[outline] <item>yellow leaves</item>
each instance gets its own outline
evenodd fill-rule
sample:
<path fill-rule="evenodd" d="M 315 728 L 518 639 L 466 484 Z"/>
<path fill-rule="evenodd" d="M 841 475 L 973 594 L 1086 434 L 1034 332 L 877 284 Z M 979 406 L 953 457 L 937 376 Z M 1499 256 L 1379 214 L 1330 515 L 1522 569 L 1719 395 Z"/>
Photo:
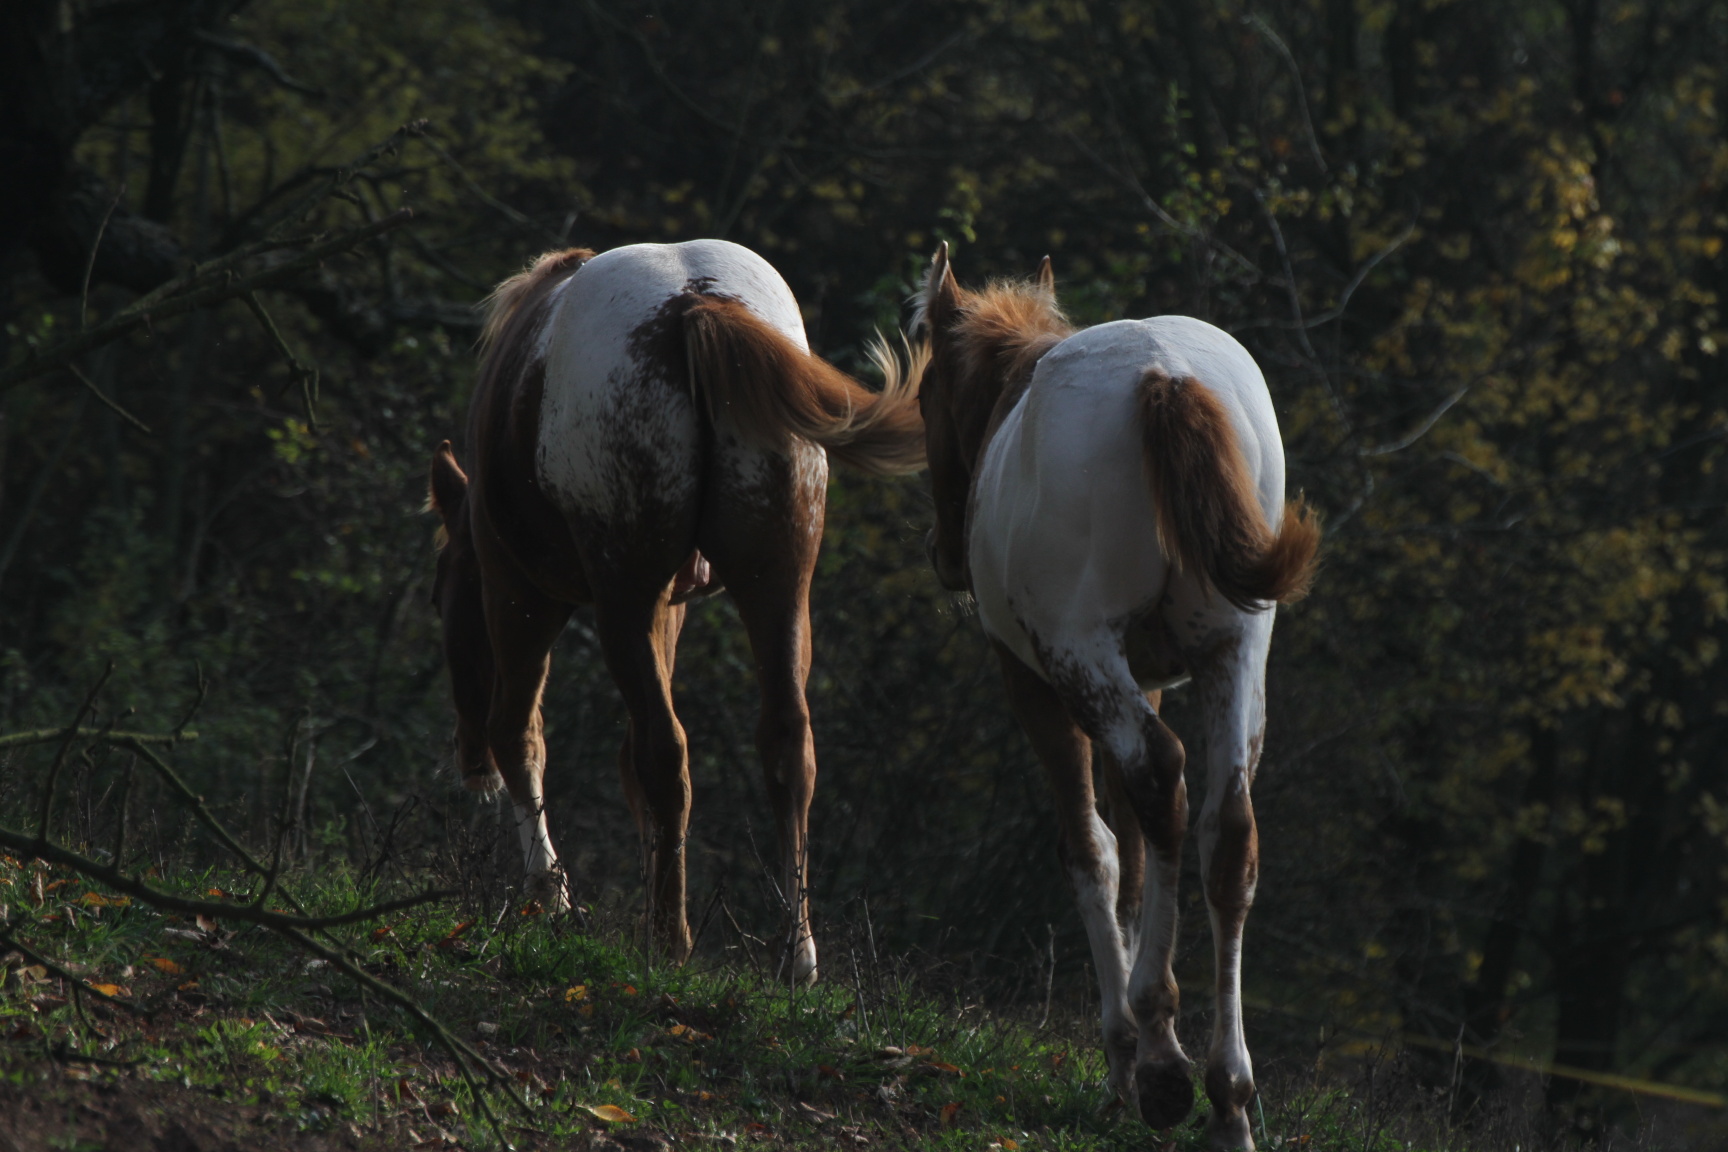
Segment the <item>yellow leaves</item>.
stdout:
<path fill-rule="evenodd" d="M 601 1105 L 580 1105 L 582 1109 L 597 1119 L 610 1123 L 633 1123 L 637 1118 L 622 1108 L 615 1105 L 603 1104 Z"/>
<path fill-rule="evenodd" d="M 173 959 L 165 957 L 158 956 L 146 958 L 149 963 L 162 973 L 169 975 L 178 975 L 185 973 L 185 968 Z"/>
<path fill-rule="evenodd" d="M 566 989 L 563 995 L 564 1002 L 571 1003 L 583 1001 L 589 999 L 589 988 L 585 985 L 576 985 Z"/>
<path fill-rule="evenodd" d="M 88 986 L 102 995 L 112 998 L 131 996 L 130 990 L 123 986 L 112 983 L 93 983 Z"/>

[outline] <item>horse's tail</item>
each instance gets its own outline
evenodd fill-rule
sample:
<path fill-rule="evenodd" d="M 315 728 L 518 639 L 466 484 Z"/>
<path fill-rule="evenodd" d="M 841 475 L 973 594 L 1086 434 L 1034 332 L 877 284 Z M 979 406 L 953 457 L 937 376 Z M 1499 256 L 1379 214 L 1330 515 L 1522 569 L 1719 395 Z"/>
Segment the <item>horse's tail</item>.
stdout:
<path fill-rule="evenodd" d="M 1160 544 L 1181 568 L 1198 574 L 1231 603 L 1244 611 L 1261 611 L 1274 602 L 1289 603 L 1306 595 L 1315 573 L 1320 531 L 1317 517 L 1300 497 L 1285 504 L 1277 531 L 1268 530 L 1249 470 L 1225 409 L 1214 394 L 1193 377 L 1176 378 L 1154 367 L 1141 380 L 1138 412 L 1143 438 L 1143 456 L 1154 496 Z"/>
<path fill-rule="evenodd" d="M 917 374 L 890 370 L 884 390 L 876 393 L 796 344 L 737 300 L 704 294 L 684 312 L 684 328 L 693 387 L 707 405 L 711 418 L 723 419 L 748 440 L 765 445 L 782 445 L 790 434 L 821 444 L 839 462 L 869 473 L 886 475 L 915 471 L 925 464 L 924 429 L 917 401 Z"/>

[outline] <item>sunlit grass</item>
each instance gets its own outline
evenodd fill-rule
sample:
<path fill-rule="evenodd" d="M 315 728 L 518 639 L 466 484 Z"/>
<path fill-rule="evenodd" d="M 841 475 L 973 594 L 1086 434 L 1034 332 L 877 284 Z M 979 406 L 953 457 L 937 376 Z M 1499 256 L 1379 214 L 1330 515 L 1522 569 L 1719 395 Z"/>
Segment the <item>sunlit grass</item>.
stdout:
<path fill-rule="evenodd" d="M 681 968 L 652 960 L 625 927 L 609 930 L 499 907 L 487 917 L 430 904 L 341 936 L 370 973 L 401 988 L 507 1072 L 526 1116 L 493 1095 L 493 1110 L 553 1148 L 600 1128 L 761 1140 L 815 1147 L 919 1144 L 934 1149 L 1098 1150 L 1205 1147 L 1201 1116 L 1170 1133 L 1155 1134 L 1133 1119 L 1104 1091 L 1104 1063 L 1085 1023 L 1065 1019 L 1050 1027 L 941 997 L 887 963 L 810 988 L 788 988 L 760 966 L 703 960 Z M 396 1010 L 321 961 L 310 960 L 264 929 L 238 923 L 202 926 L 140 906 L 86 900 L 83 882 L 8 861 L 0 864 L 0 901 L 31 945 L 91 983 L 111 984 L 156 1015 L 146 1024 L 85 997 L 81 1013 L 64 982 L 13 958 L 0 999 L 0 1075 L 16 1083 L 40 1081 L 72 1093 L 81 1081 L 176 1083 L 297 1130 L 346 1125 L 382 1146 L 439 1130 L 475 1148 L 497 1143 L 450 1059 Z M 1346 1093 L 1315 1089 L 1251 1112 L 1258 1139 L 1267 1147 L 1389 1152 L 1410 1147 Z M 343 869 L 289 878 L 289 889 L 313 912 L 341 911 L 387 895 Z M 209 871 L 158 884 L 216 899 L 250 896 L 252 880 Z"/>

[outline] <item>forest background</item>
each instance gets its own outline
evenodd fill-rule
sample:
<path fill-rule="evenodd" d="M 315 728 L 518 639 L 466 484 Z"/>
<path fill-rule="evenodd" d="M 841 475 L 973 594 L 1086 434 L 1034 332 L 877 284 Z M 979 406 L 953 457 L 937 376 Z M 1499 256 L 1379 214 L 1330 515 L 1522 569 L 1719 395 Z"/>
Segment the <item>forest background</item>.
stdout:
<path fill-rule="evenodd" d="M 0 406 L 0 733 L 63 724 L 111 660 L 99 721 L 170 728 L 210 684 L 183 769 L 217 808 L 261 838 L 286 793 L 303 814 L 302 859 L 411 857 L 504 833 L 497 809 L 458 790 L 447 767 L 451 716 L 430 600 L 434 522 L 421 509 L 430 449 L 461 429 L 482 296 L 541 249 L 722 236 L 760 250 L 798 293 L 814 348 L 860 374 L 871 332 L 894 329 L 933 245 L 947 239 L 963 281 L 1029 274 L 1050 253 L 1064 304 L 1079 323 L 1178 311 L 1217 322 L 1246 343 L 1266 370 L 1286 437 L 1291 482 L 1326 514 L 1325 570 L 1312 598 L 1282 614 L 1269 680 L 1270 730 L 1256 793 L 1264 858 L 1245 971 L 1253 1037 L 1413 1036 L 1707 1088 L 1728 1088 L 1728 660 L 1728 474 L 1728 339 L 1718 301 L 1728 282 L 1727 4 L 1694 0 L 1307 0 L 551 2 L 547 0 L 19 0 L 0 29 Z M 879 942 L 957 960 L 992 997 L 1041 997 L 1046 964 L 1077 990 L 1086 963 L 1034 760 L 1008 714 L 975 620 L 934 582 L 921 550 L 931 513 L 923 482 L 834 477 L 815 605 L 814 712 L 821 774 L 813 819 L 818 925 L 867 913 Z M 734 611 L 723 597 L 692 612 L 676 681 L 694 772 L 693 907 L 720 893 L 745 923 L 774 923 L 760 865 L 772 833 L 752 748 L 755 688 Z M 546 708 L 552 826 L 586 898 L 629 900 L 638 888 L 635 836 L 615 780 L 623 713 L 580 616 L 557 649 Z M 256 295 L 140 325 L 55 372 L 25 379 L 14 370 L 184 270 L 259 240 L 299 196 L 341 172 L 304 231 L 334 233 L 411 207 L 413 218 Z M 1203 1015 L 1211 960 L 1191 861 L 1179 976 Z M 87 761 L 67 835 L 101 822 L 115 766 Z M 0 805 L 28 801 L 42 757 L 16 750 L 0 761 Z M 1178 733 L 1194 732 L 1180 691 L 1168 708 Z"/>

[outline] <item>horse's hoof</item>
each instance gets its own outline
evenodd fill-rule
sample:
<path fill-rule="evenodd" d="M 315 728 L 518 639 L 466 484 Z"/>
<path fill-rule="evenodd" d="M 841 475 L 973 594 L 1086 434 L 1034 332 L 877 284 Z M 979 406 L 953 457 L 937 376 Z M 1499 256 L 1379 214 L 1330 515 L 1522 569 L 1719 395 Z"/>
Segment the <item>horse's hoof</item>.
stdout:
<path fill-rule="evenodd" d="M 563 914 L 572 908 L 567 884 L 562 873 L 558 871 L 549 871 L 529 876 L 524 889 L 528 898 L 538 903 L 546 914 Z"/>
<path fill-rule="evenodd" d="M 1135 1069 L 1135 1084 L 1140 1116 L 1144 1123 L 1155 1129 L 1166 1129 L 1174 1126 L 1187 1117 L 1193 1106 L 1194 1090 L 1189 1066 L 1184 1062 L 1167 1061 L 1159 1063 L 1143 1062 Z"/>
<path fill-rule="evenodd" d="M 1208 1146 L 1220 1152 L 1237 1152 L 1241 1150 L 1252 1152 L 1255 1146 L 1246 1112 L 1238 1109 L 1227 1115 L 1214 1108 L 1206 1127 Z"/>
<path fill-rule="evenodd" d="M 462 778 L 463 785 L 467 790 L 483 795 L 492 795 L 504 789 L 504 783 L 502 777 L 496 770 L 488 772 L 480 772 L 465 774 Z"/>

